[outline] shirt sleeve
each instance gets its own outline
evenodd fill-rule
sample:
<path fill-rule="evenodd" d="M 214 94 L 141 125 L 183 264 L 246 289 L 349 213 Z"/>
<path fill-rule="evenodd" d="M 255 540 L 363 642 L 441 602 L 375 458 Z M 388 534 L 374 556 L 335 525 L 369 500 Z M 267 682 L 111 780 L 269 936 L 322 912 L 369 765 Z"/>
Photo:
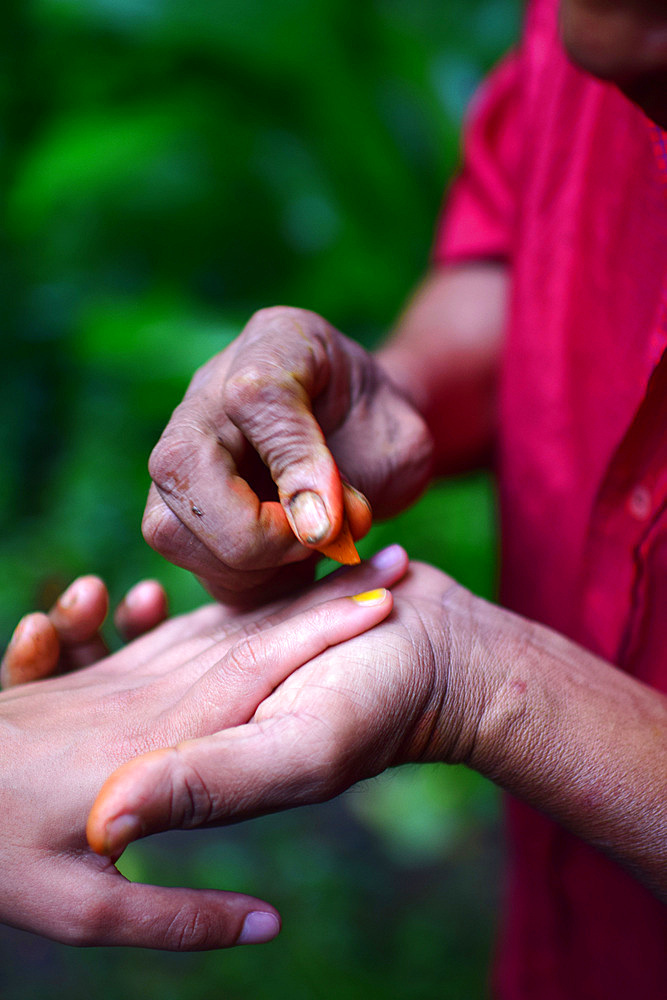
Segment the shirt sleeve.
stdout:
<path fill-rule="evenodd" d="M 511 255 L 519 181 L 523 129 L 522 120 L 522 52 L 518 50 L 505 58 L 486 79 L 473 99 L 464 128 L 463 164 L 447 195 L 438 225 L 433 252 L 433 261 L 437 264 L 448 264 L 474 259 L 509 259 Z"/>

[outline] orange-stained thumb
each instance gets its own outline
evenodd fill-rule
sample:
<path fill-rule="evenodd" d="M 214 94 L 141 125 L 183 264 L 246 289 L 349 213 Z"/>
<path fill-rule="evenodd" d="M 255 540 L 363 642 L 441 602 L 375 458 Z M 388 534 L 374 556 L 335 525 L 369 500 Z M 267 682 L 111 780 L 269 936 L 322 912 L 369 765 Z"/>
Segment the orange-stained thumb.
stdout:
<path fill-rule="evenodd" d="M 124 795 L 122 786 L 128 781 L 127 774 L 136 763 L 136 758 L 123 764 L 109 776 L 99 792 L 89 814 L 86 826 L 86 834 L 89 845 L 95 853 L 105 856 L 118 856 L 130 842 L 142 835 L 142 823 L 138 816 L 131 814 L 129 809 L 124 809 Z M 148 757 L 158 756 L 169 752 L 167 747 L 142 756 L 142 762 Z"/>

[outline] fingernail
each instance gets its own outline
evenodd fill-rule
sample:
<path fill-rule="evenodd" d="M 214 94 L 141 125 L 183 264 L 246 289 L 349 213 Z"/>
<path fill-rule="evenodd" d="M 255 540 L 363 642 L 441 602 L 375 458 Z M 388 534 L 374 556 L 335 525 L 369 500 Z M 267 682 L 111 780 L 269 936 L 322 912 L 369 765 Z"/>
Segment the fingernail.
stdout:
<path fill-rule="evenodd" d="M 376 569 L 381 570 L 386 570 L 401 563 L 405 557 L 403 548 L 398 543 L 381 550 L 370 558 L 371 565 Z"/>
<path fill-rule="evenodd" d="M 296 531 L 301 541 L 314 545 L 320 542 L 330 532 L 330 525 L 324 504 L 319 495 L 312 491 L 303 491 L 290 498 L 289 506 Z"/>
<path fill-rule="evenodd" d="M 127 608 L 133 610 L 144 605 L 148 599 L 152 599 L 154 592 L 155 582 L 151 580 L 144 580 L 133 586 L 127 593 L 123 599 L 122 604 Z"/>
<path fill-rule="evenodd" d="M 371 511 L 371 506 L 369 501 L 366 496 L 346 481 L 343 481 L 343 491 L 352 495 L 360 501 Z"/>
<path fill-rule="evenodd" d="M 74 606 L 79 598 L 78 589 L 78 581 L 74 581 L 57 600 L 57 603 L 61 608 L 68 609 Z"/>
<path fill-rule="evenodd" d="M 357 594 L 352 596 L 352 600 L 363 606 L 369 606 L 378 605 L 384 601 L 387 595 L 387 590 L 384 588 L 379 588 Z"/>
<path fill-rule="evenodd" d="M 31 616 L 26 614 L 18 623 L 11 637 L 9 645 L 12 646 L 25 639 L 31 628 L 30 624 Z"/>
<path fill-rule="evenodd" d="M 280 930 L 280 922 L 275 914 L 264 911 L 254 911 L 247 915 L 236 943 L 240 945 L 265 943 L 276 937 Z"/>
<path fill-rule="evenodd" d="M 17 625 L 11 637 L 9 645 L 11 647 L 21 644 L 26 644 L 31 641 L 35 641 L 39 642 L 44 633 L 44 623 L 45 615 L 38 612 L 30 612 L 21 619 Z M 39 655 L 42 651 L 38 648 L 33 650 Z"/>
<path fill-rule="evenodd" d="M 118 849 L 122 849 L 133 840 L 137 839 L 141 832 L 141 823 L 138 817 L 130 814 L 125 814 L 115 818 L 107 823 L 105 829 L 105 839 L 104 841 L 105 853 L 109 854 Z"/>

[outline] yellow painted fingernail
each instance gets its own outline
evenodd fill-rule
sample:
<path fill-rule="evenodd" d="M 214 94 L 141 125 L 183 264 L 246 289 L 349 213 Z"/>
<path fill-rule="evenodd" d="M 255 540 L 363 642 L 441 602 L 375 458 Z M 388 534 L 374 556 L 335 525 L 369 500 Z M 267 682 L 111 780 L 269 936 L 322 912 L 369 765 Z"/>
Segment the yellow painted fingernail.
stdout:
<path fill-rule="evenodd" d="M 378 605 L 384 601 L 387 595 L 387 590 L 384 588 L 379 588 L 351 596 L 353 601 L 365 606 Z"/>

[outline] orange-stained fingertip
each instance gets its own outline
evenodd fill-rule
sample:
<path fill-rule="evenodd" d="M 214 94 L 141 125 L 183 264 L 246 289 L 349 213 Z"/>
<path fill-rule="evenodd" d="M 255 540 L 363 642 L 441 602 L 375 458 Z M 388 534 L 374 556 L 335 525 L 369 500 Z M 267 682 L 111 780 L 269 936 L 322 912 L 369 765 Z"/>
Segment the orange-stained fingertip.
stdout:
<path fill-rule="evenodd" d="M 118 856 L 132 839 L 140 832 L 137 826 L 139 822 L 137 818 L 133 817 L 136 821 L 134 836 L 132 836 L 133 825 L 127 822 L 116 822 L 120 819 L 124 821 L 129 818 L 127 814 L 118 813 L 119 805 L 114 805 L 114 798 L 117 794 L 118 786 L 122 783 L 126 771 L 131 761 L 122 765 L 108 777 L 99 792 L 89 813 L 86 826 L 86 835 L 89 845 L 94 852 L 103 856 Z M 115 811 L 117 816 L 112 816 Z"/>
<path fill-rule="evenodd" d="M 50 675 L 56 670 L 60 649 L 60 645 L 57 632 L 47 615 L 41 612 L 31 612 L 23 617 L 16 627 L 2 661 L 0 676 L 2 685 L 6 687 L 30 682 Z"/>
<path fill-rule="evenodd" d="M 138 817 L 130 814 L 121 815 L 111 819 L 100 821 L 99 812 L 96 802 L 88 818 L 86 829 L 86 834 L 89 845 L 94 852 L 102 856 L 118 857 L 129 843 L 141 836 L 141 822 Z"/>

